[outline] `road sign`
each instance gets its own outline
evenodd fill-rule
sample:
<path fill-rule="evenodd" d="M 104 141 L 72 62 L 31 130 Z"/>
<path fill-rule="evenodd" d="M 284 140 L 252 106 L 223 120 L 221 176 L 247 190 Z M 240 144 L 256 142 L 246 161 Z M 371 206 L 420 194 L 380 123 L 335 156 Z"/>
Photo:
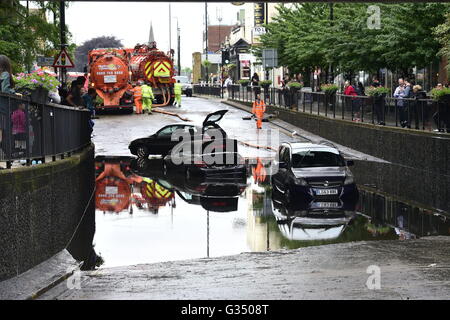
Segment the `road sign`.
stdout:
<path fill-rule="evenodd" d="M 59 54 L 57 58 L 54 60 L 53 67 L 68 68 L 73 68 L 74 66 L 74 64 L 65 49 L 62 49 Z"/>
<path fill-rule="evenodd" d="M 44 66 L 53 66 L 54 60 L 56 60 L 52 57 L 37 56 L 36 60 L 36 64 L 39 66 L 43 67 Z"/>
<path fill-rule="evenodd" d="M 266 68 L 273 68 L 278 66 L 278 58 L 277 49 L 263 49 L 262 52 L 262 63 L 265 69 Z"/>

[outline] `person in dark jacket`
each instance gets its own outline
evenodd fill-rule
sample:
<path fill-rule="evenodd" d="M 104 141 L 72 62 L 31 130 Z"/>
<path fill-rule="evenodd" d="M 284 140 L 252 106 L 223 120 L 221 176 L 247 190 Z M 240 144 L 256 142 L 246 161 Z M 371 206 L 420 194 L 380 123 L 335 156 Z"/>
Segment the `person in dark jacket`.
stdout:
<path fill-rule="evenodd" d="M 374 109 L 377 119 L 377 123 L 380 125 L 385 125 L 385 113 L 384 115 L 385 107 L 385 96 L 383 95 L 377 95 L 373 97 Z M 376 76 L 375 75 L 372 79 L 371 87 L 376 88 L 381 87 L 381 84 Z"/>
<path fill-rule="evenodd" d="M 419 101 L 427 98 L 426 93 L 425 91 L 422 91 L 422 87 L 419 85 L 414 85 L 412 91 L 410 99 L 411 98 L 415 100 L 411 102 L 410 107 L 411 113 L 410 111 L 411 117 L 411 118 L 414 117 L 415 127 L 415 129 L 419 129 L 419 119 L 422 118 L 423 123 L 427 118 L 428 120 L 427 108 L 423 106 L 427 106 L 425 101 Z M 411 123 L 412 121 L 408 122 Z"/>
<path fill-rule="evenodd" d="M 10 59 L 4 55 L 0 55 L 0 92 L 4 93 L 13 94 L 15 93 L 14 88 L 14 81 L 12 75 L 12 69 Z M 3 151 L 7 149 L 5 143 L 7 141 L 3 141 L 4 131 L 6 127 L 8 115 L 8 107 L 6 103 L 0 103 L 0 149 Z"/>
<path fill-rule="evenodd" d="M 251 79 L 251 85 L 252 85 L 255 96 L 255 100 L 257 96 L 259 93 L 260 95 L 259 78 L 259 77 L 257 73 L 255 72 Z"/>

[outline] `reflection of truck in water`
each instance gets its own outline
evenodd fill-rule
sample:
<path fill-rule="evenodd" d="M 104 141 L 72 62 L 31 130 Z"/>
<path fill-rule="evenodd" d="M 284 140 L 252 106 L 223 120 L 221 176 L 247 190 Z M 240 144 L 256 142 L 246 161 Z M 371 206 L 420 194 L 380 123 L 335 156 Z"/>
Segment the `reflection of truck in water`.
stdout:
<path fill-rule="evenodd" d="M 97 107 L 97 109 L 102 110 L 120 109 L 124 110 L 133 111 L 133 98 L 130 92 L 131 88 L 130 82 L 129 59 L 129 53 L 124 49 L 97 49 L 89 51 L 88 60 L 88 71 L 90 86 L 96 89 L 97 94 L 103 101 L 103 105 Z"/>
<path fill-rule="evenodd" d="M 140 209 L 146 208 L 153 213 L 157 213 L 159 208 L 174 200 L 174 193 L 160 185 L 156 181 L 138 176 L 132 173 L 130 169 L 130 157 L 97 157 L 95 165 L 96 173 L 96 209 L 105 212 L 121 212 L 129 209 L 129 214 L 133 213 L 133 203 Z"/>

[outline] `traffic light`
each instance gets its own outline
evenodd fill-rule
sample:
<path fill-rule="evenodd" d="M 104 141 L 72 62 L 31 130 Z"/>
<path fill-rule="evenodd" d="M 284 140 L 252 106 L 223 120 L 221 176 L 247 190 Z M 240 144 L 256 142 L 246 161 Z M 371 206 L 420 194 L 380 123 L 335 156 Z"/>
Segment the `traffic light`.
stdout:
<path fill-rule="evenodd" d="M 224 50 L 223 52 L 222 50 L 222 65 L 226 65 L 230 63 L 230 52 L 228 50 Z"/>

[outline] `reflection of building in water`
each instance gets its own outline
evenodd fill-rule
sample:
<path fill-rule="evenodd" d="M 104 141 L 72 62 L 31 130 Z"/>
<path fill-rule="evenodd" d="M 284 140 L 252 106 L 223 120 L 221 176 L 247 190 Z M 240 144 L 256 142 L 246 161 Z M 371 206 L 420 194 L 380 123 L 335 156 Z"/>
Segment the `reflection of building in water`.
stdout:
<path fill-rule="evenodd" d="M 373 228 L 372 229 L 376 228 L 378 232 L 383 230 L 383 228 L 394 228 L 400 240 L 418 237 L 440 235 L 450 235 L 450 221 L 443 215 L 439 214 L 434 210 L 418 207 L 411 203 L 406 202 L 362 188 L 360 191 L 360 200 L 361 212 L 369 218 Z"/>
<path fill-rule="evenodd" d="M 267 192 L 267 186 L 259 186 L 252 183 L 250 188 L 246 189 L 246 194 L 248 206 L 247 213 L 247 243 L 251 251 L 257 252 L 280 249 L 281 248 L 280 237 L 279 233 L 271 231 L 268 223 L 269 219 L 273 219 L 272 214 L 270 193 Z"/>

